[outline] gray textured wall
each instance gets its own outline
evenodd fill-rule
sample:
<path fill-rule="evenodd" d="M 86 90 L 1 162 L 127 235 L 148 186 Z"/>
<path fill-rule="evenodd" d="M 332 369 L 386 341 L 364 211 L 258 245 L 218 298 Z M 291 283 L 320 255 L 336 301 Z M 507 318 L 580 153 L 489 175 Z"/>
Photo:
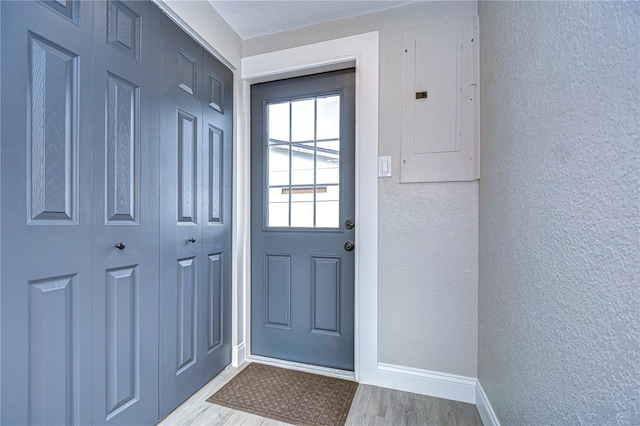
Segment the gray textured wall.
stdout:
<path fill-rule="evenodd" d="M 477 362 L 477 182 L 405 184 L 399 184 L 402 99 L 402 32 L 406 29 L 445 23 L 477 15 L 476 2 L 425 2 L 418 4 L 360 17 L 248 40 L 243 43 L 243 57 L 373 31 L 380 31 L 379 156 L 393 155 L 393 177 L 379 179 L 379 323 L 379 362 L 475 377 Z"/>
<path fill-rule="evenodd" d="M 640 424 L 640 219 L 639 207 L 640 3 L 572 2 L 481 2 L 479 6 L 480 24 L 482 173 L 479 196 L 479 379 L 502 424 Z"/>

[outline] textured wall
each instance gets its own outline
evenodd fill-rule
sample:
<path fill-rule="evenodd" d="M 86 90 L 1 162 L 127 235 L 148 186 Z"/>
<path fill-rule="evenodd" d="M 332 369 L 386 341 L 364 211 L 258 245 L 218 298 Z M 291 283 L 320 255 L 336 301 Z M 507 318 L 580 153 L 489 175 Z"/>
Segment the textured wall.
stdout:
<path fill-rule="evenodd" d="M 388 11 L 249 40 L 243 42 L 243 57 L 373 31 L 380 31 L 380 93 L 379 156 L 393 155 L 393 177 L 379 179 L 379 303 L 378 312 L 379 362 L 475 377 L 477 358 L 477 182 L 418 184 L 399 184 L 399 167 L 401 132 L 402 32 L 406 29 L 454 21 L 463 17 L 474 17 L 477 13 L 476 2 L 427 2 Z"/>
<path fill-rule="evenodd" d="M 639 3 L 579 2 L 480 2 L 480 24 L 482 173 L 479 196 L 479 267 L 479 379 L 502 424 L 640 424 L 640 199 L 639 195 L 640 11 Z"/>

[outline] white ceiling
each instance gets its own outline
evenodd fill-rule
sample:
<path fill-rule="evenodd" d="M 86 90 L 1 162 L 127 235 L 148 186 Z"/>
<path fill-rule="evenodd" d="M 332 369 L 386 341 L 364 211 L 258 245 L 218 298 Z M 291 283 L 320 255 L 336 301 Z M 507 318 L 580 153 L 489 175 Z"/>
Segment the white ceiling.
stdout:
<path fill-rule="evenodd" d="M 344 0 L 340 1 L 330 0 L 264 0 L 260 1 L 250 0 L 208 0 L 212 5 L 225 20 L 239 35 L 244 40 L 285 31 L 377 12 L 414 3 L 422 0 Z"/>

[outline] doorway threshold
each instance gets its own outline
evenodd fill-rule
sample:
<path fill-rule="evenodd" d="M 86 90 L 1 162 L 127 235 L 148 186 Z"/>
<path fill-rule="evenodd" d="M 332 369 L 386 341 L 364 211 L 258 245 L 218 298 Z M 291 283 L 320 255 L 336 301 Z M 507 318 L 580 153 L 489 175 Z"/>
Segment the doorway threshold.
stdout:
<path fill-rule="evenodd" d="M 354 371 L 343 370 L 327 367 L 301 363 L 256 355 L 249 355 L 246 360 L 250 362 L 255 362 L 272 366 L 299 371 L 331 377 L 353 381 L 356 381 Z"/>

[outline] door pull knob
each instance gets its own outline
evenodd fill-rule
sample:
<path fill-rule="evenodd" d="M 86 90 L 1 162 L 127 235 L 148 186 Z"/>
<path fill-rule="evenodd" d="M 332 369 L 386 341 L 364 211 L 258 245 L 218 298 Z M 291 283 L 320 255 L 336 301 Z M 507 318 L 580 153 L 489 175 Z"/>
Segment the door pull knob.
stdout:
<path fill-rule="evenodd" d="M 122 242 L 120 242 L 116 244 L 115 245 L 116 248 L 121 250 L 125 248 L 125 244 Z"/>
<path fill-rule="evenodd" d="M 347 241 L 344 245 L 345 250 L 348 251 L 353 251 L 355 247 L 355 244 L 351 241 Z"/>
<path fill-rule="evenodd" d="M 197 240 L 193 237 L 190 237 L 188 240 L 188 242 L 193 243 L 197 242 L 195 241 Z"/>

